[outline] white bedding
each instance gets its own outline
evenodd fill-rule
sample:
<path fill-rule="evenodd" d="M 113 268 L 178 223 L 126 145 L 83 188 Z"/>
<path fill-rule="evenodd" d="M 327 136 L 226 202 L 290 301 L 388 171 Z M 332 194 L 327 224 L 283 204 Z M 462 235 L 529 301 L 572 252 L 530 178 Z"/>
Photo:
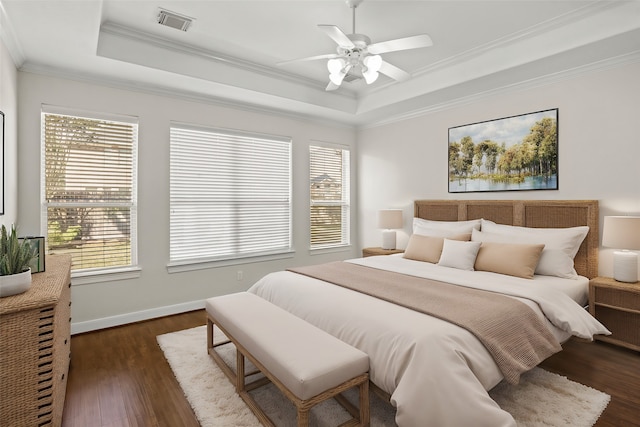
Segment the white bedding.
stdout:
<path fill-rule="evenodd" d="M 487 392 L 502 380 L 502 375 L 487 350 L 471 333 L 453 324 L 356 292 L 312 278 L 285 271 L 267 275 L 248 290 L 289 311 L 367 353 L 370 357 L 371 379 L 377 386 L 391 395 L 391 402 L 397 409 L 396 423 L 400 426 L 515 426 L 515 421 L 490 398 Z M 552 331 L 561 343 L 572 334 L 588 338 L 597 333 L 609 333 L 606 329 L 573 300 L 582 301 L 587 290 L 584 280 L 559 279 L 536 276 L 534 280 L 521 279 L 487 272 L 462 271 L 427 263 L 408 260 L 400 256 L 382 256 L 357 259 L 348 262 L 474 287 L 480 287 L 509 294 L 528 304 L 541 316 L 545 313 Z"/>

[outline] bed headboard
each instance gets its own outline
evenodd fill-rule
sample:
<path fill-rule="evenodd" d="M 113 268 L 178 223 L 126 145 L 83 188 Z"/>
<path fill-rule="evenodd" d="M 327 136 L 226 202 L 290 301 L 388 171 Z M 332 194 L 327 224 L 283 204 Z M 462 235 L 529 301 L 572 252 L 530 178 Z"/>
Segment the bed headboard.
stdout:
<path fill-rule="evenodd" d="M 590 229 L 574 260 L 575 268 L 578 274 L 590 278 L 596 277 L 598 273 L 599 223 L 598 200 L 416 200 L 414 204 L 414 217 L 432 220 L 449 221 L 458 221 L 482 218 L 502 224 L 530 227 L 545 228 L 559 228 L 588 225 Z"/>

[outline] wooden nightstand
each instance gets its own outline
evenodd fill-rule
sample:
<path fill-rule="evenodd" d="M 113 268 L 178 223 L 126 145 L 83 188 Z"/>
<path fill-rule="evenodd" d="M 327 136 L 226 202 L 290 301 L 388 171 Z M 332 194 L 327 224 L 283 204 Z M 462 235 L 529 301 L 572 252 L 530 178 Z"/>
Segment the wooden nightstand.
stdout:
<path fill-rule="evenodd" d="M 363 257 L 375 256 L 380 255 L 389 255 L 399 253 L 403 253 L 404 251 L 405 250 L 397 249 L 389 250 L 383 249 L 380 247 L 371 247 L 367 248 L 363 248 Z"/>
<path fill-rule="evenodd" d="M 596 339 L 640 351 L 640 283 L 633 284 L 615 281 L 613 278 L 597 277 L 590 280 L 589 289 L 589 312 L 612 332 L 610 336 L 596 335 Z"/>

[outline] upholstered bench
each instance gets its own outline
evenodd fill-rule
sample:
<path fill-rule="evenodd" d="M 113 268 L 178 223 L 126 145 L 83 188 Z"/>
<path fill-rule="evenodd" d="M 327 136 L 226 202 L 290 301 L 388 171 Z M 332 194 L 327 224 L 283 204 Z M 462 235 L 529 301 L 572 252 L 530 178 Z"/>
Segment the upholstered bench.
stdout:
<path fill-rule="evenodd" d="M 296 405 L 299 426 L 307 426 L 309 421 L 309 410 L 315 405 L 333 397 L 346 407 L 354 418 L 343 426 L 369 426 L 369 360 L 366 354 L 281 308 L 251 293 L 241 292 L 233 294 L 210 298 L 206 301 L 207 323 L 207 348 L 209 353 L 235 386 L 239 394 L 263 425 L 273 426 L 272 422 L 248 392 L 267 381 L 245 384 L 245 357 L 250 361 Z M 218 327 L 237 348 L 237 365 L 235 373 L 224 361 L 214 346 L 214 325 Z M 339 394 L 355 386 L 359 387 L 359 410 L 347 403 Z"/>

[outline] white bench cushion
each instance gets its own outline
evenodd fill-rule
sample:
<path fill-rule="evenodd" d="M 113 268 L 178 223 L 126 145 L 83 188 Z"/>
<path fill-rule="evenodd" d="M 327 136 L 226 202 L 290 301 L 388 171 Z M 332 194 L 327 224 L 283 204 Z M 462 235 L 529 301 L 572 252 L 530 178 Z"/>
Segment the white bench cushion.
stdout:
<path fill-rule="evenodd" d="M 242 292 L 211 298 L 206 301 L 206 310 L 228 333 L 294 394 L 302 400 L 306 400 L 368 371 L 369 361 L 367 354 L 343 342 L 322 330 L 279 307 L 251 293 Z"/>

